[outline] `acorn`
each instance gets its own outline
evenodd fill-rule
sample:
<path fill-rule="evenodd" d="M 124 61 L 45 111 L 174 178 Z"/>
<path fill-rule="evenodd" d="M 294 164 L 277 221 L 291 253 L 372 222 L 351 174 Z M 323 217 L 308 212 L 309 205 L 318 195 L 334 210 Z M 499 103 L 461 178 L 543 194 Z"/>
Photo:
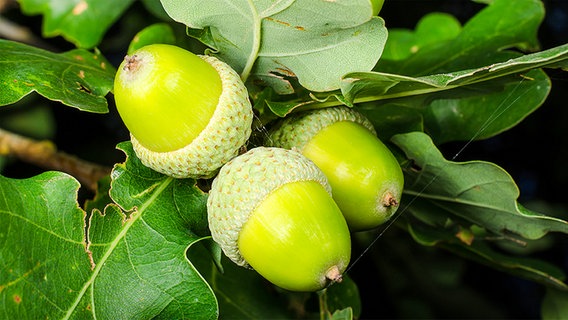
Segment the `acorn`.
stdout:
<path fill-rule="evenodd" d="M 257 147 L 235 158 L 223 166 L 212 184 L 207 203 L 209 225 L 213 240 L 219 244 L 226 256 L 238 265 L 254 269 L 266 279 L 281 288 L 292 291 L 311 292 L 319 290 L 334 282 L 339 282 L 349 262 L 351 253 L 350 233 L 344 217 L 331 196 L 330 187 L 325 176 L 314 163 L 297 152 L 278 148 Z"/>
<path fill-rule="evenodd" d="M 222 165 L 237 155 L 250 136 L 253 113 L 247 90 L 237 73 L 227 64 L 212 56 L 197 55 L 176 46 L 163 44 L 153 44 L 141 48 L 125 57 L 118 69 L 114 83 L 114 95 L 118 112 L 129 131 L 134 151 L 144 165 L 164 174 L 177 178 L 209 178 L 215 175 Z"/>
<path fill-rule="evenodd" d="M 332 189 L 333 197 L 343 213 L 351 231 L 360 231 L 373 229 L 390 219 L 399 207 L 404 181 L 403 173 L 397 160 L 384 143 L 378 139 L 372 123 L 360 113 L 348 107 L 334 107 L 303 112 L 285 119 L 275 126 L 267 140 L 267 145 L 289 149 L 295 149 L 314 162 L 326 174 Z"/>

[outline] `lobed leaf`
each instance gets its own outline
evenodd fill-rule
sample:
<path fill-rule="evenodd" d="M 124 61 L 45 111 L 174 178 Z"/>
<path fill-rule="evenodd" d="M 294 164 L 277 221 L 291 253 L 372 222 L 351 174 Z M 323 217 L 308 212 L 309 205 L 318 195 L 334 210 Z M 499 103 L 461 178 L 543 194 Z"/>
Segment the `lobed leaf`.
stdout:
<path fill-rule="evenodd" d="M 395 122 L 384 122 L 388 120 L 399 120 L 397 116 L 387 117 L 374 116 L 385 113 L 383 108 L 387 106 L 396 113 L 403 113 L 413 119 L 420 118 L 419 125 L 423 125 L 424 117 L 429 122 L 425 125 L 437 143 L 453 140 L 468 140 L 474 138 L 488 138 L 513 126 L 539 107 L 547 97 L 550 90 L 550 81 L 547 76 L 540 68 L 568 68 L 568 44 L 521 56 L 516 55 L 507 57 L 501 62 L 474 69 L 463 70 L 449 73 L 415 77 L 377 72 L 360 72 L 346 74 L 343 78 L 341 95 L 336 92 L 318 96 L 312 95 L 302 100 L 276 102 L 270 101 L 266 103 L 277 116 L 285 116 L 295 110 L 333 106 L 343 104 L 350 106 L 359 105 L 376 124 L 381 123 L 390 127 L 397 126 Z M 508 112 L 506 118 L 494 117 L 504 111 Z M 392 129 L 386 129 L 396 133 L 406 132 Z M 403 111 L 395 111 L 397 107 L 407 109 Z M 439 128 L 450 128 L 447 133 Z M 435 115 L 440 112 L 445 115 Z"/>
<path fill-rule="evenodd" d="M 393 136 L 392 141 L 406 153 L 406 157 L 412 161 L 413 166 L 405 169 L 405 186 L 404 193 L 412 198 L 412 206 L 418 208 L 415 201 L 424 201 L 428 203 L 428 209 L 424 212 L 436 212 L 441 221 L 448 217 L 456 217 L 481 227 L 496 234 L 505 235 L 510 233 L 518 235 L 528 239 L 538 239 L 550 232 L 557 232 L 568 233 L 568 222 L 560 219 L 536 213 L 522 207 L 517 201 L 520 192 L 513 180 L 506 171 L 494 164 L 480 161 L 474 161 L 459 163 L 446 160 L 426 134 L 414 132 Z"/>
<path fill-rule="evenodd" d="M 118 145 L 127 155 L 127 161 L 123 164 L 115 166 L 112 176 L 110 196 L 122 210 L 129 213 L 119 234 L 109 242 L 100 237 L 90 238 L 94 260 L 100 270 L 93 292 L 94 299 L 100 299 L 102 305 L 97 309 L 101 318 L 117 318 L 142 313 L 145 317 L 209 319 L 217 317 L 218 309 L 216 300 L 211 289 L 186 256 L 187 249 L 206 235 L 206 195 L 195 186 L 195 181 L 190 179 L 180 180 L 161 175 L 142 165 L 136 157 L 129 142 Z M 118 280 L 123 284 L 110 291 L 97 288 L 114 285 Z M 89 235 L 109 234 L 109 230 L 89 230 Z M 95 219 L 102 218 L 94 215 Z"/>
<path fill-rule="evenodd" d="M 551 84 L 547 75 L 540 68 L 565 68 L 568 64 L 568 45 L 562 45 L 548 50 L 509 59 L 505 61 L 477 69 L 415 78 L 405 76 L 372 72 L 347 75 L 344 87 L 345 99 L 358 103 L 364 111 L 375 123 L 379 132 L 386 126 L 385 130 L 395 133 L 406 132 L 388 127 L 398 126 L 392 119 L 399 121 L 396 117 L 380 117 L 385 106 L 404 109 L 395 113 L 403 113 L 412 119 L 419 118 L 422 125 L 437 143 L 450 141 L 488 138 L 511 128 L 543 104 L 550 91 Z M 380 100 L 387 100 L 380 104 L 369 102 Z M 398 125 L 404 131 L 405 126 Z"/>
<path fill-rule="evenodd" d="M 32 15 L 40 14 L 44 15 L 43 28 L 43 35 L 46 37 L 54 37 L 60 35 L 77 46 L 83 48 L 93 48 L 99 44 L 107 30 L 123 13 L 135 0 L 123 0 L 119 1 L 109 0 L 20 0 L 21 9 L 25 14 Z"/>
<path fill-rule="evenodd" d="M 30 179 L 17 180 L 0 177 L 0 186 L 3 196 L 0 206 L 0 294 L 2 298 L 1 317 L 9 319 L 30 318 L 128 319 L 135 318 L 177 318 L 212 319 L 218 316 L 217 302 L 210 287 L 186 256 L 186 250 L 206 236 L 206 195 L 196 187 L 194 180 L 176 180 L 161 175 L 143 166 L 134 155 L 129 143 L 119 145 L 128 157 L 126 162 L 115 167 L 112 174 L 112 181 L 102 181 L 98 196 L 86 205 L 90 212 L 87 216 L 79 207 L 76 200 L 79 183 L 74 179 L 62 173 L 49 172 Z M 211 256 L 203 255 L 196 258 L 209 261 Z"/>
<path fill-rule="evenodd" d="M 568 44 L 535 53 L 514 57 L 510 56 L 500 62 L 478 68 L 425 76 L 415 77 L 378 72 L 352 73 L 343 76 L 342 92 L 347 100 L 354 103 L 397 98 L 407 96 L 438 92 L 488 81 L 511 75 L 522 74 L 531 70 L 541 68 L 568 68 Z"/>
<path fill-rule="evenodd" d="M 450 141 L 488 138 L 504 131 L 517 124 L 542 104 L 550 91 L 550 81 L 544 72 L 534 69 L 564 67 L 568 65 L 566 45 L 535 53 L 524 55 L 503 49 L 517 47 L 525 49 L 537 47 L 536 34 L 544 13 L 541 2 L 532 0 L 522 0 L 513 5 L 507 1 L 497 0 L 476 15 L 462 28 L 455 18 L 445 14 L 435 13 L 425 16 L 418 24 L 415 31 L 393 30 L 387 42 L 385 52 L 374 71 L 348 73 L 342 77 L 341 93 L 313 94 L 289 101 L 268 101 L 267 105 L 277 116 L 285 116 L 293 111 L 344 104 L 351 106 L 357 104 L 376 125 L 380 135 L 384 138 L 421 127 L 429 133 L 437 143 Z M 394 114 L 388 114 L 386 107 Z"/>
<path fill-rule="evenodd" d="M 82 292 L 83 286 L 91 276 L 89 258 L 87 254 L 84 229 L 85 225 L 85 213 L 80 209 L 76 200 L 79 183 L 68 175 L 57 172 L 47 172 L 29 179 L 12 179 L 0 176 L 0 262 L 0 318 L 13 319 L 63 318 L 69 308 L 76 308 L 78 315 L 88 315 L 87 304 L 77 307 L 74 303 L 75 298 Z"/>
<path fill-rule="evenodd" d="M 419 130 L 427 132 L 437 144 L 452 141 L 468 141 L 488 138 L 496 135 L 514 126 L 524 119 L 544 103 L 551 89 L 550 80 L 544 71 L 534 68 L 523 75 L 511 75 L 488 81 L 456 88 L 446 91 L 389 100 L 382 104 L 372 103 L 363 103 L 359 105 L 361 111 L 374 123 L 380 136 L 384 139 L 389 139 L 393 134 Z"/>
<path fill-rule="evenodd" d="M 392 141 L 403 150 L 412 165 L 404 168 L 405 184 L 402 212 L 406 212 L 407 228 L 414 239 L 424 245 L 441 247 L 467 258 L 527 279 L 564 290 L 568 290 L 568 285 L 564 283 L 565 275 L 559 268 L 544 261 L 525 257 L 508 255 L 490 245 L 492 243 L 505 242 L 520 245 L 525 240 L 539 239 L 551 232 L 568 233 L 568 222 L 561 219 L 533 212 L 521 206 L 517 201 L 519 191 L 513 180 L 505 171 L 494 164 L 480 161 L 454 162 L 445 160 L 427 135 L 419 132 L 394 135 Z"/>
<path fill-rule="evenodd" d="M 115 71 L 114 67 L 98 52 L 92 53 L 86 50 L 78 49 L 59 54 L 52 53 L 38 48 L 15 42 L 0 39 L 0 68 L 4 71 L 0 72 L 0 105 L 12 104 L 34 91 L 47 98 L 84 111 L 99 113 L 108 113 L 108 106 L 105 97 L 112 88 Z"/>
<path fill-rule="evenodd" d="M 370 1 L 357 0 L 341 1 L 253 1 L 229 1 L 225 0 L 205 1 L 196 0 L 183 2 L 172 0 L 161 0 L 165 10 L 173 19 L 188 26 L 190 35 L 212 48 L 219 57 L 241 73 L 242 78 L 262 83 L 272 87 L 279 94 L 293 93 L 294 89 L 288 78 L 296 78 L 303 87 L 313 91 L 329 91 L 339 88 L 339 78 L 346 72 L 371 70 L 381 55 L 387 35 L 387 31 L 381 18 L 372 17 L 372 6 Z"/>

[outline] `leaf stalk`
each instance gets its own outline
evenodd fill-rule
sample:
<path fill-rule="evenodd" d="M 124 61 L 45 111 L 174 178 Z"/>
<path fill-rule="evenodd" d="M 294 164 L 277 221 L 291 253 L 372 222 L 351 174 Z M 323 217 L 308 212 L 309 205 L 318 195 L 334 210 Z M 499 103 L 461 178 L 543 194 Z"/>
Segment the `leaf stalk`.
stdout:
<path fill-rule="evenodd" d="M 261 39 L 261 20 L 256 9 L 255 5 L 252 0 L 247 0 L 253 17 L 253 41 L 252 45 L 251 52 L 243 70 L 241 73 L 241 78 L 243 82 L 247 82 L 246 81 L 250 75 L 250 73 L 257 58 L 260 49 Z"/>

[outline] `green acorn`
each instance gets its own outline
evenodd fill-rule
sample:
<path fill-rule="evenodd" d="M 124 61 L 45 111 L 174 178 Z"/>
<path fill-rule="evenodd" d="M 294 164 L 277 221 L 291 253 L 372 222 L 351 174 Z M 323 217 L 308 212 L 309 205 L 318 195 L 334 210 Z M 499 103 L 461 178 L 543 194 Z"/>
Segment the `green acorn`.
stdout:
<path fill-rule="evenodd" d="M 360 231 L 375 228 L 389 219 L 398 210 L 404 182 L 402 171 L 396 159 L 390 151 L 377 137 L 372 124 L 361 114 L 347 107 L 338 107 L 314 110 L 288 117 L 276 126 L 267 139 L 267 145 L 297 150 L 310 159 L 325 173 L 332 188 L 333 196 L 344 215 L 352 231 Z"/>
<path fill-rule="evenodd" d="M 253 113 L 246 89 L 239 76 L 231 67 L 214 57 L 208 56 L 198 56 L 184 49 L 172 45 L 154 44 L 139 49 L 125 58 L 119 67 L 114 84 L 114 93 L 117 109 L 126 126 L 130 131 L 133 148 L 143 164 L 159 172 L 178 178 L 211 178 L 222 165 L 237 155 L 250 136 Z"/>
<path fill-rule="evenodd" d="M 209 225 L 213 239 L 220 245 L 226 255 L 237 264 L 244 267 L 251 267 L 269 281 L 282 288 L 293 291 L 316 291 L 323 288 L 332 281 L 339 281 L 350 260 L 351 246 L 349 230 L 344 218 L 331 196 L 329 185 L 325 176 L 309 159 L 294 151 L 277 148 L 258 147 L 233 159 L 222 168 L 212 184 L 207 204 Z"/>

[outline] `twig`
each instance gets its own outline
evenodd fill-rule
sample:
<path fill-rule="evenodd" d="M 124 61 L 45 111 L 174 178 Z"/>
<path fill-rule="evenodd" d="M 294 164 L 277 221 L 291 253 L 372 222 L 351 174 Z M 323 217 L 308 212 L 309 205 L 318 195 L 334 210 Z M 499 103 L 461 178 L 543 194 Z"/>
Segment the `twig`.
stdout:
<path fill-rule="evenodd" d="M 65 172 L 73 176 L 84 186 L 88 188 L 92 191 L 96 191 L 98 181 L 105 176 L 109 175 L 111 170 L 110 168 L 89 162 L 63 152 L 59 152 L 51 141 L 38 141 L 25 137 L 0 129 L 0 155 L 10 156 L 14 156 L 21 160 L 49 170 L 55 170 Z"/>

